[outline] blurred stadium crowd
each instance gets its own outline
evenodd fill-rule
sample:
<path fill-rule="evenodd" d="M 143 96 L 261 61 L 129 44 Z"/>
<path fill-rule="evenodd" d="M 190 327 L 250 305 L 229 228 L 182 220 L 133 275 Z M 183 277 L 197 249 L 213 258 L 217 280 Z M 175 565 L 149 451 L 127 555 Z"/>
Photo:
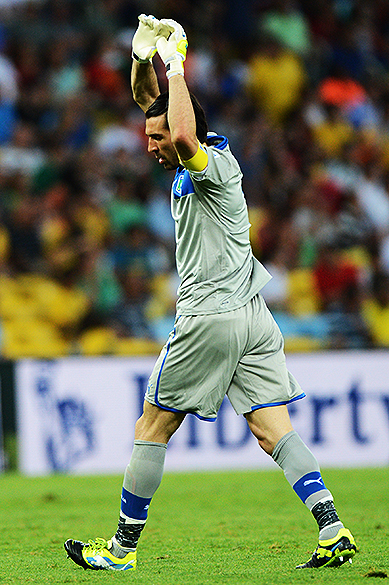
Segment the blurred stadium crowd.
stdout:
<path fill-rule="evenodd" d="M 132 100 L 129 81 L 131 65 L 131 38 L 141 12 L 177 19 L 187 31 L 189 44 L 185 78 L 205 108 L 211 129 L 227 136 L 244 173 L 244 190 L 249 204 L 252 242 L 255 253 L 274 277 L 262 292 L 285 335 L 287 350 L 343 349 L 389 347 L 389 3 L 385 0 L 238 0 L 157 0 L 35 0 L 0 3 L 0 348 L 2 357 L 156 353 L 173 324 L 177 282 L 174 261 L 174 228 L 170 213 L 169 195 L 171 178 L 146 151 L 143 114 Z M 159 68 L 161 87 L 166 88 L 163 67 Z"/>

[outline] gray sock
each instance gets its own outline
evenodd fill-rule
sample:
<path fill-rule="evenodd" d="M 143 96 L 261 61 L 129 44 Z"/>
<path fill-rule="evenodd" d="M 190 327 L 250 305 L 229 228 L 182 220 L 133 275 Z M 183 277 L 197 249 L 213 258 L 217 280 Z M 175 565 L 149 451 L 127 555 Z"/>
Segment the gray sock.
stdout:
<path fill-rule="evenodd" d="M 302 440 L 296 431 L 292 431 L 283 436 L 276 445 L 272 454 L 273 459 L 281 468 L 284 472 L 286 479 L 309 509 L 311 510 L 315 504 L 324 499 L 332 499 L 331 493 L 326 488 L 321 478 L 319 465 L 315 457 Z"/>
<path fill-rule="evenodd" d="M 112 555 L 118 558 L 123 558 L 130 552 L 136 550 L 133 548 L 123 547 L 118 544 L 114 535 L 111 540 L 112 544 L 110 551 Z"/>
<path fill-rule="evenodd" d="M 316 458 L 301 439 L 296 431 L 291 431 L 281 438 L 275 447 L 272 456 L 274 460 L 283 470 L 286 478 L 289 483 L 303 502 L 313 514 L 319 526 L 319 540 L 325 540 L 335 537 L 338 530 L 343 526 L 339 519 L 334 506 L 331 492 L 325 487 Z"/>
<path fill-rule="evenodd" d="M 342 522 L 338 521 L 333 524 L 330 525 L 325 527 L 319 531 L 319 541 L 334 539 L 340 529 L 344 527 Z"/>
<path fill-rule="evenodd" d="M 137 496 L 144 498 L 152 498 L 160 484 L 162 479 L 165 458 L 167 446 L 166 444 L 146 441 L 136 440 L 134 446 L 130 462 L 126 469 L 124 477 L 123 486 L 127 491 Z"/>
<path fill-rule="evenodd" d="M 122 559 L 129 551 L 136 549 L 137 543 L 146 521 L 150 502 L 162 479 L 167 444 L 136 440 L 134 446 L 130 462 L 126 469 L 123 482 L 122 501 L 118 528 L 112 540 L 112 554 Z"/>

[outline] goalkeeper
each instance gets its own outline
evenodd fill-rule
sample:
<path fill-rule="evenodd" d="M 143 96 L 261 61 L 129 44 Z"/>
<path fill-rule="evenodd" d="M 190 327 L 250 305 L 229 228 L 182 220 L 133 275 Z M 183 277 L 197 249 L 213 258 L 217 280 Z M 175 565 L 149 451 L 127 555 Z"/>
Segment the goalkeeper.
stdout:
<path fill-rule="evenodd" d="M 143 414 L 136 424 L 133 452 L 124 476 L 119 523 L 115 534 L 109 541 L 99 538 L 88 543 L 70 539 L 64 544 L 69 556 L 83 568 L 125 570 L 135 569 L 137 542 L 146 522 L 150 502 L 161 481 L 167 443 L 189 412 L 204 420 L 213 421 L 226 394 L 237 414 L 243 415 L 260 446 L 283 470 L 287 480 L 318 522 L 319 543 L 311 558 L 297 568 L 339 566 L 351 559 L 356 551 L 354 539 L 338 517 L 331 494 L 323 482 L 317 460 L 291 426 L 286 404 L 304 397 L 304 393 L 286 367 L 282 336 L 260 293 L 271 277 L 265 269 L 253 256 L 250 245 L 248 213 L 241 185 L 242 173 L 225 137 L 208 132 L 205 115 L 197 100 L 188 90 L 184 76 L 187 41 L 184 29 L 174 21 L 141 15 L 133 41 L 133 64 L 131 78 L 134 99 L 145 113 L 148 150 L 165 169 L 175 171 L 171 192 L 171 205 L 176 227 L 176 261 L 180 280 L 175 326 L 156 363 L 148 384 Z M 168 92 L 161 94 L 152 61 L 157 52 L 167 68 Z"/>

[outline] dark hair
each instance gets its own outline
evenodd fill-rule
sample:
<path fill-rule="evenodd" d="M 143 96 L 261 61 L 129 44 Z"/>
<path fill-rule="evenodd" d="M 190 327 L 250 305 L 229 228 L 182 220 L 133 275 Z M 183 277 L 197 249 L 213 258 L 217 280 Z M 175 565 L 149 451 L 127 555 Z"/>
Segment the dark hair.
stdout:
<path fill-rule="evenodd" d="M 191 93 L 190 95 L 191 100 L 195 116 L 196 124 L 196 135 L 200 143 L 206 142 L 208 129 L 205 113 L 197 98 Z M 169 95 L 167 91 L 159 95 L 145 113 L 146 118 L 157 117 L 167 113 L 169 102 Z"/>

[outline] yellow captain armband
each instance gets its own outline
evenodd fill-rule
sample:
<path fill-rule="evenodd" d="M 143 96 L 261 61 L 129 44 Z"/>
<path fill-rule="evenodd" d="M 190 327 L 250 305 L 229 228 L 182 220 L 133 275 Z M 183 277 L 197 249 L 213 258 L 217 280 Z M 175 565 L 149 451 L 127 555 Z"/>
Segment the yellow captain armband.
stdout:
<path fill-rule="evenodd" d="M 208 163 L 208 155 L 204 147 L 199 143 L 198 145 L 198 149 L 194 156 L 187 160 L 182 162 L 183 166 L 187 169 L 193 171 L 201 171 L 205 169 Z"/>

